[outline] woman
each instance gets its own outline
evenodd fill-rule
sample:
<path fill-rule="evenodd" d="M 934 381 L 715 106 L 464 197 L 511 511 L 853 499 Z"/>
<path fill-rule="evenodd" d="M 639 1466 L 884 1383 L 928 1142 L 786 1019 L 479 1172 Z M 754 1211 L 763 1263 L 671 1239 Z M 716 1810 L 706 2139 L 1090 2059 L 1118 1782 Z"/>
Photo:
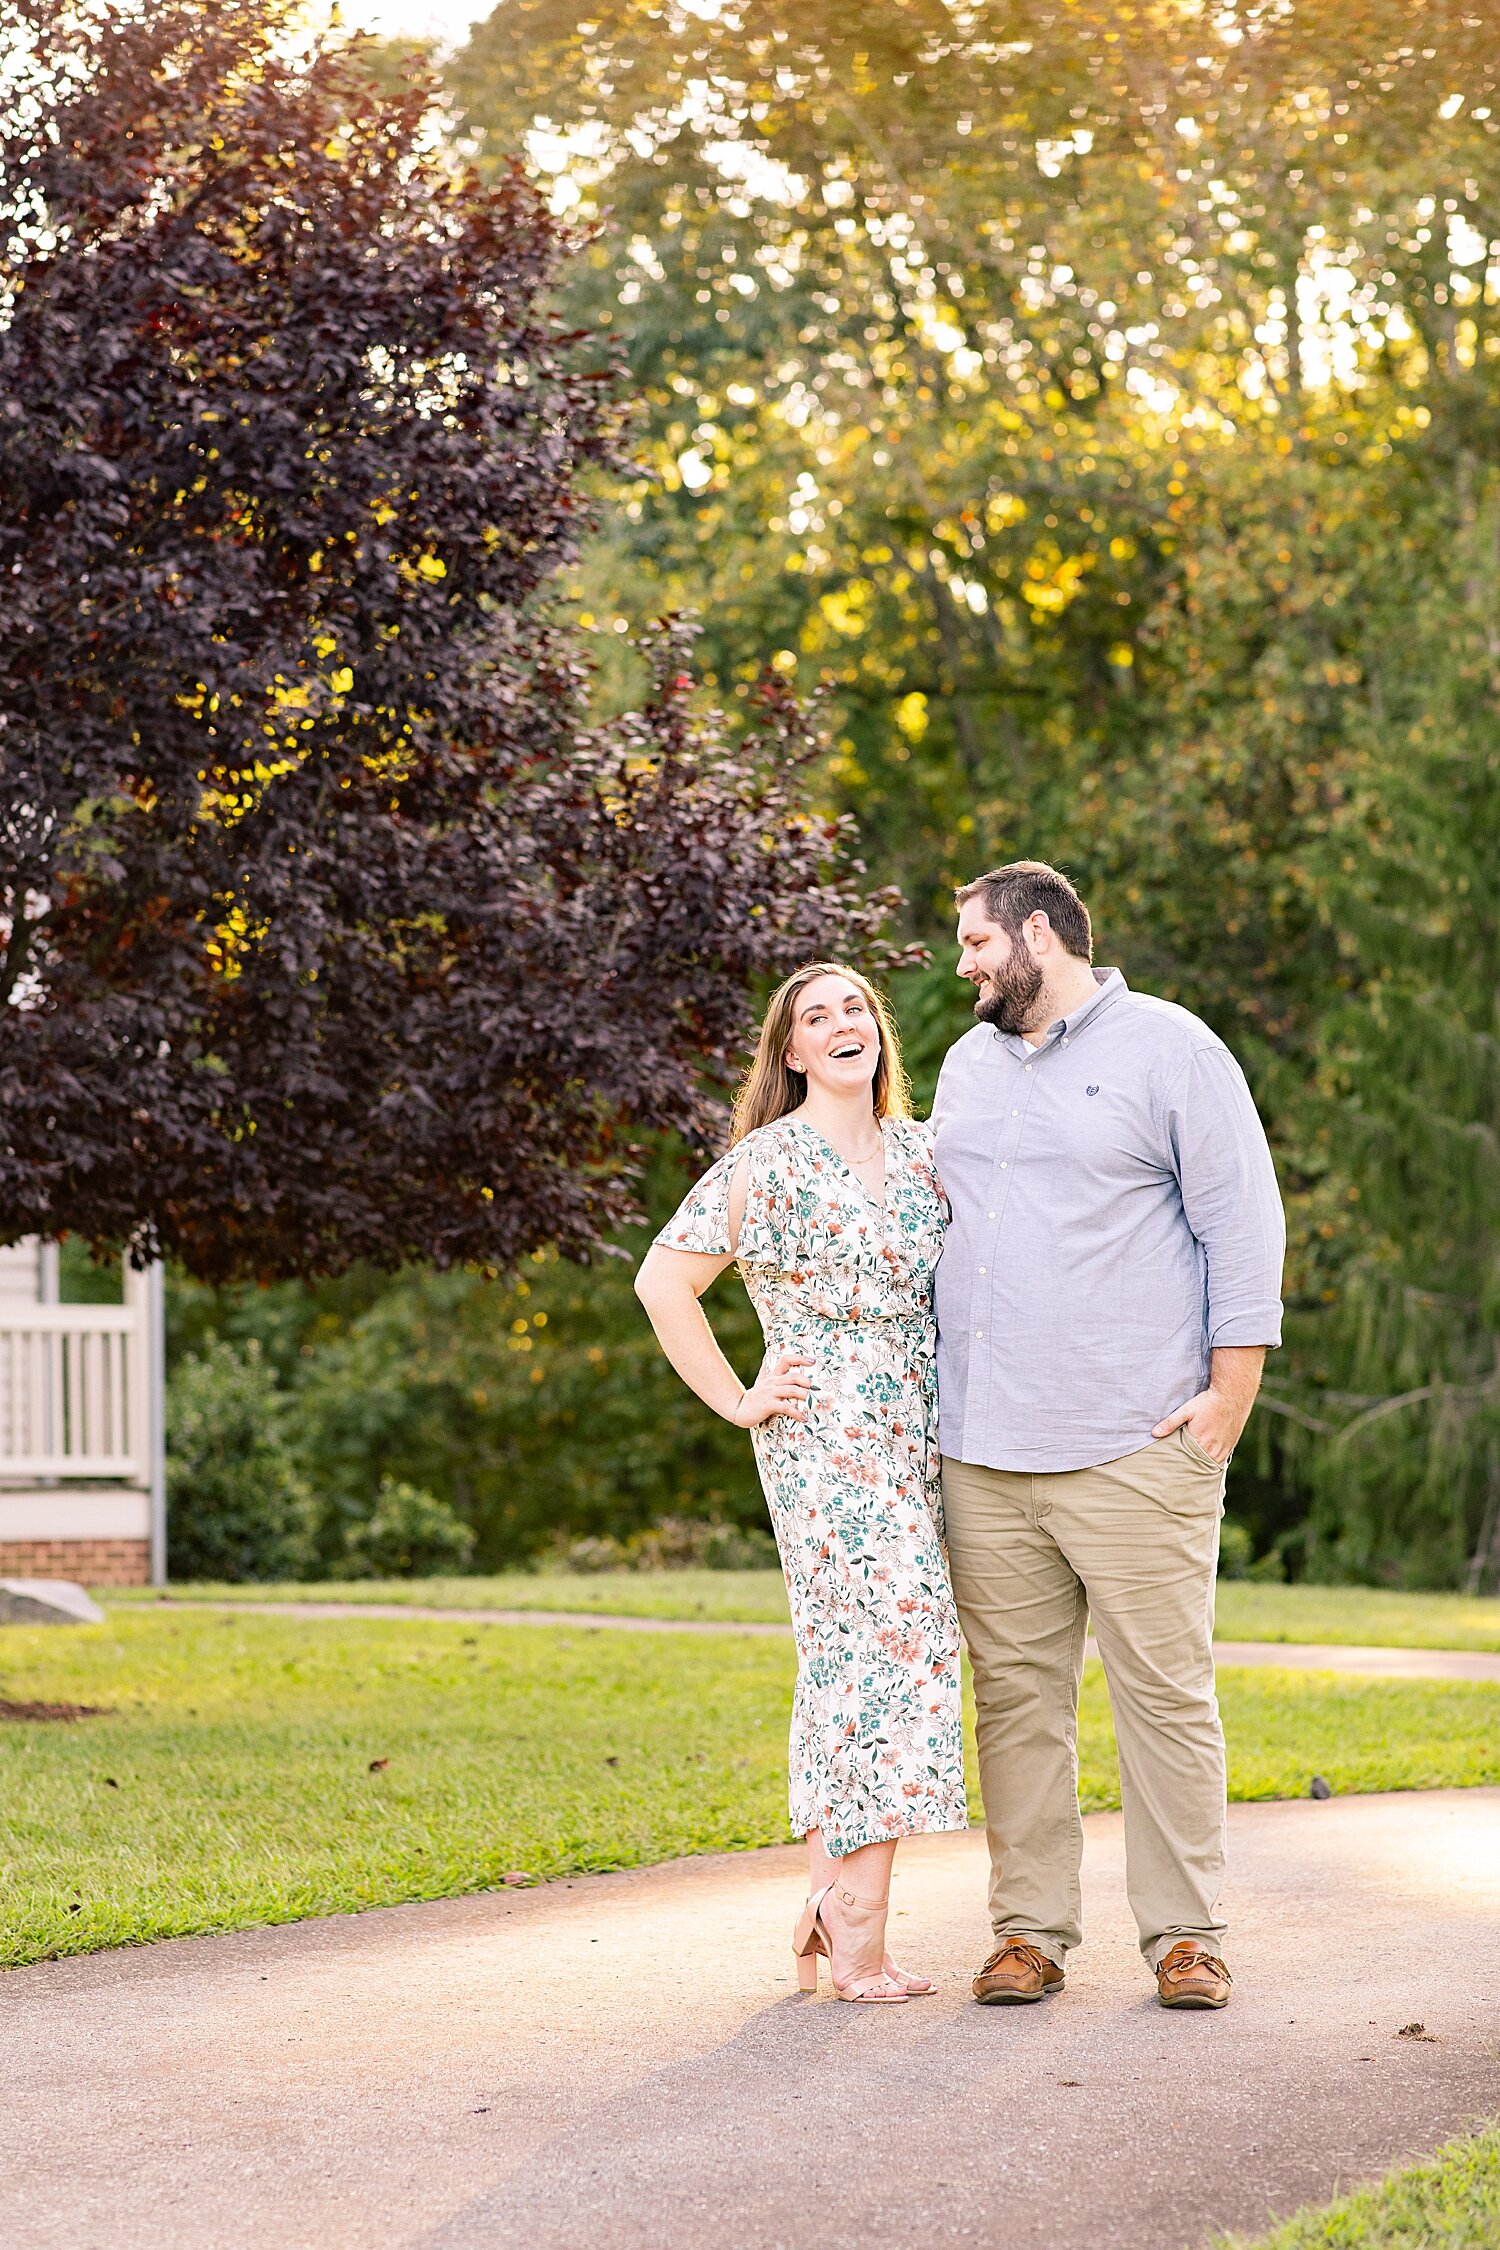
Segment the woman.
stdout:
<path fill-rule="evenodd" d="M 942 1246 L 945 1206 L 925 1129 L 911 1121 L 895 1029 L 879 996 L 856 972 L 822 961 L 799 969 L 773 996 L 735 1113 L 730 1148 L 695 1187 L 643 1260 L 635 1285 L 668 1359 L 693 1390 L 720 1415 L 750 1430 L 784 1569 L 799 1657 L 791 1735 L 791 1824 L 809 1843 L 810 1896 L 794 1937 L 801 1988 L 815 1991 L 821 1954 L 840 1998 L 895 2005 L 935 1987 L 894 1967 L 884 1942 L 895 1843 L 906 1833 L 965 1828 L 958 1628 L 942 1544 L 936 1441 L 933 1274 Z M 766 1356 L 752 1385 L 743 1386 L 718 1347 L 698 1298 L 736 1259 L 765 1332 Z"/>

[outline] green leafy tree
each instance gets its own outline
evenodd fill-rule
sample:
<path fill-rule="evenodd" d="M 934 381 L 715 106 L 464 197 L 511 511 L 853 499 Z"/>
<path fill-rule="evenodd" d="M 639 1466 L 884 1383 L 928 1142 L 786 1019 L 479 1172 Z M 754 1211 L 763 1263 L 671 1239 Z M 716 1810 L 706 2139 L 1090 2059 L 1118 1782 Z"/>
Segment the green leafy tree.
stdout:
<path fill-rule="evenodd" d="M 1483 502 L 1466 524 L 1450 508 L 1425 526 L 1403 519 L 1411 545 L 1424 531 L 1433 549 L 1381 648 L 1372 630 L 1367 653 L 1373 739 L 1343 827 L 1362 831 L 1363 849 L 1328 853 L 1327 920 L 1359 974 L 1328 1009 L 1320 1031 L 1317 1078 L 1307 1107 L 1312 1256 L 1305 1261 L 1304 1303 L 1287 1411 L 1297 1465 L 1314 1495 L 1305 1548 L 1309 1574 L 1490 1590 L 1500 1583 L 1500 952 L 1494 883 L 1500 816 L 1500 594 L 1484 569 L 1500 526 L 1500 482 L 1491 470 Z"/>
<path fill-rule="evenodd" d="M 1496 532 L 1500 469 L 1500 54 L 1485 14 L 1422 0 L 1301 0 L 1287 9 L 1000 5 L 963 14 L 924 0 L 871 12 L 750 0 L 705 18 L 687 7 L 504 0 L 450 73 L 469 124 L 505 146 L 540 122 L 598 239 L 573 276 L 574 303 L 624 337 L 641 403 L 641 478 L 577 573 L 585 619 L 604 627 L 679 601 L 703 606 L 709 671 L 735 697 L 768 647 L 787 676 L 824 684 L 836 725 L 827 796 L 859 811 L 882 871 L 902 878 L 924 935 L 943 929 L 948 881 L 1021 850 L 1059 859 L 1095 903 L 1104 958 L 1208 1016 L 1246 1061 L 1271 1124 L 1293 1219 L 1291 1343 L 1236 1479 L 1236 1504 L 1259 1538 L 1315 1572 L 1477 1584 L 1496 1565 L 1494 965 Z M 943 964 L 900 983 L 920 1084 L 968 1016 Z"/>
<path fill-rule="evenodd" d="M 1178 596 L 1191 561 L 1178 520 L 1197 480 L 1240 444 L 1306 447 L 1305 408 L 1325 409 L 1330 360 L 1397 372 L 1466 350 L 1452 260 L 1486 235 L 1496 178 L 1495 51 L 1481 18 L 1422 0 L 1303 0 L 1293 9 L 1002 5 L 961 13 L 927 0 L 870 11 L 755 0 L 712 13 L 635 1 L 503 0 L 449 72 L 468 125 L 504 149 L 541 120 L 572 155 L 566 182 L 602 230 L 571 278 L 572 304 L 623 336 L 645 416 L 644 479 L 583 572 L 589 614 L 695 600 L 706 610 L 709 667 L 724 692 L 742 692 L 763 652 L 832 690 L 840 741 L 827 778 L 927 918 L 956 866 L 1030 842 L 1073 844 L 1072 799 L 1087 776 L 1131 764 L 1159 725 L 1148 628 L 1161 596 Z"/>

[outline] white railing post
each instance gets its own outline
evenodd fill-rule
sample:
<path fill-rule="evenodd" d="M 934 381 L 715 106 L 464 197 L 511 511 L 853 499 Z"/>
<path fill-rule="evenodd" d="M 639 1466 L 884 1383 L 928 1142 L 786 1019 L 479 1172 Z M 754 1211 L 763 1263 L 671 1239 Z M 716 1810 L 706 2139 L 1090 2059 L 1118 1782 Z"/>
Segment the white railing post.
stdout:
<path fill-rule="evenodd" d="M 165 1577 L 164 1287 L 161 1266 L 123 1270 L 123 1303 L 60 1303 L 57 1245 L 30 1240 L 0 1247 L 0 1537 L 8 1543 L 56 1547 L 77 1541 L 79 1570 L 116 1568 L 120 1548 L 148 1563 L 152 1581 Z"/>
<path fill-rule="evenodd" d="M 121 1480 L 149 1490 L 153 1404 L 147 1315 L 147 1277 L 141 1275 L 123 1305 L 0 1304 L 0 1484 L 98 1479 Z"/>

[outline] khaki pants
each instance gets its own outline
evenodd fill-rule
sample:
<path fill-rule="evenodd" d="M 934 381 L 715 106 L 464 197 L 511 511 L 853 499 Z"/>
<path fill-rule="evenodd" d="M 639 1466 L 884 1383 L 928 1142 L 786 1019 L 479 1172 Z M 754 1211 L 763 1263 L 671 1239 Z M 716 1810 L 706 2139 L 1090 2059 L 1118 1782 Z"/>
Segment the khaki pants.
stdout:
<path fill-rule="evenodd" d="M 1151 1966 L 1182 1936 L 1221 1951 L 1225 1925 L 1217 1912 L 1225 1854 L 1225 1756 L 1214 1683 L 1211 1637 L 1224 1471 L 1181 1431 L 1121 1459 L 1083 1470 L 1033 1474 L 945 1461 L 943 1487 L 953 1585 L 974 1673 L 980 1772 L 992 1866 L 990 1909 L 996 1937 L 1021 1936 L 1059 1965 L 1080 1941 L 1082 1829 L 1077 1798 L 1077 1701 L 1089 1618 L 1103 1659 L 1118 1741 L 1129 1898 Z"/>

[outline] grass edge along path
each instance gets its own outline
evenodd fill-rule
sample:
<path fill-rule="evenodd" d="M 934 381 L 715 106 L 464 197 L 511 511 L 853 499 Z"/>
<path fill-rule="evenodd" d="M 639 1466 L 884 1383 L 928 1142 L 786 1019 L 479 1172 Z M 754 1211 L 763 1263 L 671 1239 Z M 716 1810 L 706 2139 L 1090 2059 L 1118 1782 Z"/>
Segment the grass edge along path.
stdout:
<path fill-rule="evenodd" d="M 1321 2208 L 1305 2208 L 1260 2237 L 1215 2236 L 1211 2250 L 1493 2250 L 1500 2241 L 1500 2126 L 1497 2122 L 1471 2137 L 1448 2142 L 1424 2162 L 1392 2172 L 1381 2182 L 1357 2190 Z"/>
<path fill-rule="evenodd" d="M 707 1622 L 786 1623 L 786 1598 L 779 1572 L 684 1570 L 641 1573 L 516 1572 L 489 1576 L 312 1582 L 303 1584 L 185 1584 L 156 1595 L 147 1589 L 97 1589 L 103 1603 L 237 1601 L 299 1604 L 320 1601 L 607 1614 Z M 1223 1640 L 1500 1652 L 1500 1601 L 1450 1593 L 1410 1593 L 1354 1587 L 1280 1586 L 1221 1580 L 1217 1592 L 1217 1634 Z"/>
<path fill-rule="evenodd" d="M 110 1714 L 72 1724 L 0 1724 L 0 1961 L 11 1965 L 161 1937 L 194 1935 L 496 1888 L 512 1873 L 537 1882 L 787 1841 L 784 1757 L 794 1658 L 789 1638 L 735 1634 L 669 1635 L 342 1617 L 309 1634 L 292 1618 L 167 1606 L 88 1627 L 12 1626 L 0 1630 L 0 1695 L 20 1701 L 108 1705 Z M 1243 1802 L 1305 1795 L 1316 1771 L 1340 1794 L 1500 1783 L 1500 1686 L 1400 1681 L 1265 1669 L 1221 1674 L 1233 1797 Z M 1120 1802 L 1112 1730 L 1101 1668 L 1086 1673 L 1078 1732 L 1085 1810 L 1107 1810 Z"/>

